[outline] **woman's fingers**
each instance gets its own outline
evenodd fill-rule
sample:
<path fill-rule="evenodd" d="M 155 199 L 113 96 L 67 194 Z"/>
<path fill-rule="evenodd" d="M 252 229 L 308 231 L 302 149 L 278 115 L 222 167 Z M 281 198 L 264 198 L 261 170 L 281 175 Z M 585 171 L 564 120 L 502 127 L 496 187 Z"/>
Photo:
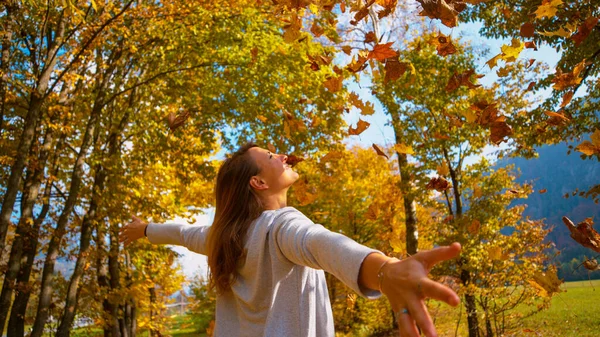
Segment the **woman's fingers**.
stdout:
<path fill-rule="evenodd" d="M 412 317 L 416 323 L 422 330 L 426 337 L 432 337 L 437 336 L 435 328 L 427 309 L 423 301 L 421 300 L 417 300 L 409 302 L 409 312 Z"/>
<path fill-rule="evenodd" d="M 420 252 L 413 257 L 416 258 L 424 263 L 429 268 L 433 267 L 437 263 L 455 258 L 460 253 L 461 247 L 459 243 L 455 242 L 449 246 L 438 247 L 427 251 Z"/>
<path fill-rule="evenodd" d="M 399 333 L 400 337 L 419 337 L 420 335 L 415 323 L 415 320 L 411 317 L 410 312 L 404 313 L 401 311 L 406 308 L 402 308 L 399 312 L 396 313 L 396 317 L 399 329 Z"/>
<path fill-rule="evenodd" d="M 424 278 L 419 281 L 420 288 L 423 296 L 437 300 L 445 302 L 451 306 L 455 306 L 460 303 L 460 299 L 454 291 L 448 287 L 438 282 L 432 280 L 428 278 Z"/>

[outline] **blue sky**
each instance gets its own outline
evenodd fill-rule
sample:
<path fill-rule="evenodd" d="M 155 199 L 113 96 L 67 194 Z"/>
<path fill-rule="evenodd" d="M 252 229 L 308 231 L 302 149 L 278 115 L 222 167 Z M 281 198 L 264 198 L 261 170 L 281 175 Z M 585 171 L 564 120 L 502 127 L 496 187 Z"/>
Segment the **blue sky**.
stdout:
<path fill-rule="evenodd" d="M 374 143 L 381 145 L 388 145 L 394 142 L 394 134 L 392 128 L 387 124 L 389 120 L 381 105 L 371 93 L 370 82 L 367 76 L 361 76 L 361 83 L 347 83 L 349 90 L 356 92 L 363 101 L 373 103 L 375 107 L 375 114 L 371 116 L 360 117 L 372 124 L 369 128 L 359 136 L 352 136 L 346 139 L 347 146 L 358 145 L 369 148 Z M 498 79 L 495 70 L 490 71 L 485 62 L 501 52 L 500 49 L 503 44 L 510 44 L 510 39 L 487 39 L 479 36 L 478 32 L 481 27 L 480 23 L 463 23 L 453 30 L 442 28 L 442 33 L 447 35 L 458 36 L 489 49 L 489 54 L 479 56 L 478 60 L 479 66 L 476 73 L 486 75 L 478 82 L 484 86 L 488 86 Z M 188 279 L 207 274 L 207 265 L 205 256 L 193 253 L 182 247 L 173 247 L 181 256 L 178 261 Z M 520 56 L 521 59 L 535 59 L 539 62 L 543 62 L 547 64 L 549 72 L 553 72 L 560 57 L 559 53 L 545 45 L 540 45 L 537 51 L 525 49 Z M 214 216 L 214 210 L 209 208 L 203 216 L 197 216 L 196 224 L 203 225 L 210 225 Z M 356 123 L 359 117 L 358 111 L 352 111 L 344 116 L 348 125 Z M 550 91 L 543 91 L 535 94 L 544 97 L 549 95 Z M 491 153 L 495 148 L 490 146 L 484 153 Z M 176 217 L 175 222 L 184 222 L 187 220 Z M 475 161 L 479 158 L 471 158 L 467 161 Z M 525 89 L 528 83 L 523 83 Z"/>

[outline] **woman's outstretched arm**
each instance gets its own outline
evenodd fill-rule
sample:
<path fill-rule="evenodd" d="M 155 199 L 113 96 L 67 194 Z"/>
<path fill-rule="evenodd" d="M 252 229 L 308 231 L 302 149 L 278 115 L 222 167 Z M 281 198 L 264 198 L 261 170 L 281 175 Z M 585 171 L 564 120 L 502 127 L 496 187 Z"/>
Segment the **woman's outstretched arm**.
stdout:
<path fill-rule="evenodd" d="M 359 286 L 368 288 L 381 290 L 388 298 L 397 318 L 401 337 L 420 337 L 417 326 L 421 328 L 426 337 L 437 336 L 434 325 L 427 310 L 424 300 L 430 298 L 445 302 L 453 306 L 459 305 L 460 300 L 456 293 L 446 286 L 432 280 L 427 277 L 430 270 L 437 263 L 454 258 L 459 254 L 461 247 L 458 243 L 421 252 L 402 261 L 379 254 L 371 254 L 366 257 L 361 266 L 359 274 Z"/>
<path fill-rule="evenodd" d="M 206 238 L 210 227 L 206 226 L 171 223 L 158 224 L 148 223 L 137 217 L 132 214 L 132 221 L 121 228 L 119 238 L 120 242 L 123 242 L 126 247 L 133 242 L 147 235 L 150 242 L 154 244 L 167 244 L 183 246 L 197 253 L 206 255 Z"/>

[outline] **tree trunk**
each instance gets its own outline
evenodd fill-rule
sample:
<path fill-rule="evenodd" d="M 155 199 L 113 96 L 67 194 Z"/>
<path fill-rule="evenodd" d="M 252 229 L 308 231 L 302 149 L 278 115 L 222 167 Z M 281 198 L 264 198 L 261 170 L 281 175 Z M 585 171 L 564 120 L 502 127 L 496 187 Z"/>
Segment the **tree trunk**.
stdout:
<path fill-rule="evenodd" d="M 414 193 L 411 184 L 412 182 L 410 168 L 408 164 L 408 159 L 406 154 L 402 153 L 397 153 L 398 157 L 398 162 L 401 180 L 400 187 L 402 193 L 405 217 L 406 231 L 406 247 L 408 255 L 413 255 L 417 253 L 418 249 L 418 222 L 416 210 L 416 205 Z M 403 143 L 402 138 L 401 122 L 396 111 L 389 111 L 392 118 L 396 144 L 399 144 Z"/>
<path fill-rule="evenodd" d="M 53 137 L 54 129 L 49 127 L 44 137 L 43 145 L 35 165 L 29 169 L 30 171 L 26 178 L 25 184 L 21 201 L 21 214 L 14 241 L 12 242 L 11 252 L 8 263 L 8 267 L 0 296 L 0 331 L 4 331 L 4 326 L 9 313 L 12 297 L 16 284 L 15 282 L 21 268 L 21 264 L 26 262 L 27 257 L 23 255 L 25 238 L 31 238 L 32 234 L 35 230 L 33 211 L 36 200 L 37 200 L 45 168 L 53 143 Z M 56 117 L 53 117 L 51 122 L 55 121 Z M 26 244 L 33 244 L 31 241 Z"/>
<path fill-rule="evenodd" d="M 54 270 L 55 262 L 59 252 L 62 240 L 65 234 L 66 225 L 77 201 L 81 187 L 85 160 L 97 127 L 97 121 L 102 108 L 101 104 L 95 104 L 87 124 L 82 143 L 72 173 L 68 196 L 58 220 L 49 244 L 42 274 L 42 280 L 36 317 L 33 327 L 31 337 L 41 337 L 45 325 L 48 317 L 48 310 L 51 298 L 54 275 Z"/>
<path fill-rule="evenodd" d="M 56 41 L 62 40 L 64 34 L 65 24 L 61 14 L 56 33 L 55 43 L 49 47 L 48 54 L 47 65 L 41 75 L 37 82 L 36 88 L 32 90 L 27 114 L 25 118 L 24 126 L 22 134 L 20 138 L 15 160 L 8 180 L 0 214 L 0 261 L 2 259 L 6 243 L 5 241 L 9 226 L 11 223 L 10 219 L 12 214 L 24 169 L 33 143 L 36 127 L 40 118 L 42 105 L 46 98 L 46 93 L 51 75 L 58 59 L 56 55 L 59 45 Z"/>
<path fill-rule="evenodd" d="M 4 18 L 5 24 L 3 28 L 4 32 L 2 40 L 2 48 L 0 62 L 0 139 L 2 138 L 4 118 L 6 106 L 6 97 L 9 67 L 10 51 L 12 43 L 13 26 L 12 15 L 13 7 L 11 1 L 7 1 L 5 5 L 6 13 Z"/>
<path fill-rule="evenodd" d="M 24 240 L 21 267 L 16 280 L 18 290 L 12 307 L 7 329 L 7 337 L 20 337 L 24 336 L 25 315 L 32 289 L 29 280 L 37 251 L 38 241 L 40 228 L 50 208 L 50 198 L 52 186 L 49 180 L 45 187 L 42 209 L 35 220 L 31 231 L 26 233 L 27 239 Z M 65 135 L 63 135 L 57 144 L 52 165 L 52 170 L 50 176 L 55 175 L 58 170 L 58 164 L 59 154 L 65 139 Z"/>
<path fill-rule="evenodd" d="M 112 225 L 109 229 L 110 235 L 110 248 L 109 252 L 108 263 L 110 278 L 110 287 L 111 293 L 119 291 L 121 286 L 120 277 L 120 269 L 118 255 L 119 255 L 118 228 Z M 119 311 L 120 303 L 112 303 L 110 314 L 111 327 L 112 337 L 124 337 L 120 335 L 121 330 L 120 327 Z"/>
<path fill-rule="evenodd" d="M 465 306 L 467 314 L 468 329 L 469 333 L 469 337 L 479 337 L 479 329 L 477 311 L 475 296 L 470 294 L 464 294 L 465 302 Z M 468 285 L 471 279 L 470 272 L 462 268 L 460 278 L 463 285 Z"/>

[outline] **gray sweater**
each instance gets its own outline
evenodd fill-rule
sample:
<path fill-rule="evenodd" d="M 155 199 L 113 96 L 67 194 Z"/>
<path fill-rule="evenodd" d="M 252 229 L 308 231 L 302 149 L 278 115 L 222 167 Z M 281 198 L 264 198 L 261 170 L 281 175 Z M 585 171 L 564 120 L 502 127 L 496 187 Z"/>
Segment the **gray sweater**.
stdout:
<path fill-rule="evenodd" d="M 281 209 L 264 211 L 249 228 L 246 245 L 247 253 L 231 292 L 217 296 L 215 337 L 253 336 L 267 336 L 308 337 L 334 336 L 333 317 L 323 269 L 332 274 L 363 297 L 376 298 L 382 295 L 377 291 L 359 288 L 358 276 L 361 265 L 366 256 L 376 251 L 359 244 L 343 235 L 329 231 L 322 226 L 314 223 L 293 207 L 286 207 Z M 206 239 L 210 226 L 204 226 L 168 223 L 164 224 L 150 224 L 147 229 L 148 239 L 154 244 L 169 244 L 185 246 L 192 251 L 206 255 Z"/>

